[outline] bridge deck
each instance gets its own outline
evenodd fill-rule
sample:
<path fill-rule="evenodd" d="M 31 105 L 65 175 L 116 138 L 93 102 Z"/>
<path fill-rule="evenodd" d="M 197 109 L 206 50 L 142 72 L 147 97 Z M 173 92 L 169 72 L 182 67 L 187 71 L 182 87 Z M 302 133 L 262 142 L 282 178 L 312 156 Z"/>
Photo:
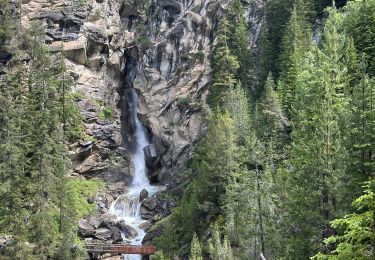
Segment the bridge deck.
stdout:
<path fill-rule="evenodd" d="M 85 246 L 88 253 L 104 253 L 125 254 L 134 254 L 147 255 L 151 255 L 155 254 L 156 249 L 155 246 L 141 245 L 116 245 L 94 244 L 86 244 Z"/>

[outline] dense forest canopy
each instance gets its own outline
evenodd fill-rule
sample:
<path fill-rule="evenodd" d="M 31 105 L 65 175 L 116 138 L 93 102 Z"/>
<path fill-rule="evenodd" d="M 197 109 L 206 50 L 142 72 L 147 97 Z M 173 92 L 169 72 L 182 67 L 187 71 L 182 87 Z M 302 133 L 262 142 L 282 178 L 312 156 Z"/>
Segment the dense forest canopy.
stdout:
<path fill-rule="evenodd" d="M 218 24 L 214 49 L 211 56 L 212 78 L 206 114 L 207 131 L 185 171 L 191 177 L 179 187 L 180 194 L 170 193 L 178 202 L 171 215 L 156 223 L 151 230 L 161 227 L 162 231 L 153 241 L 159 252 L 153 259 L 227 259 L 375 259 L 375 39 L 375 0 L 330 1 L 326 0 L 269 0 L 264 2 L 264 16 L 259 49 L 255 51 L 249 48 L 248 25 L 242 0 L 230 0 Z M 84 259 L 82 244 L 77 235 L 77 221 L 92 209 L 86 198 L 101 188 L 101 182 L 66 178 L 69 167 L 68 144 L 86 137 L 82 127 L 82 117 L 75 103 L 75 93 L 71 92 L 72 77 L 66 73 L 63 52 L 51 53 L 45 45 L 42 25 L 36 22 L 26 29 L 19 26 L 6 0 L 0 0 L 0 59 L 13 57 L 6 73 L 0 75 L 0 235 L 12 235 L 11 243 L 7 248 L 6 259 Z"/>
<path fill-rule="evenodd" d="M 260 259 L 261 255 L 269 259 L 374 259 L 374 208 L 373 187 L 375 135 L 374 84 L 373 74 L 375 1 L 337 1 L 333 7 L 331 1 L 270 0 L 265 3 L 265 18 L 261 39 L 260 55 L 256 56 L 246 47 L 246 23 L 242 1 L 232 0 L 219 25 L 216 48 L 212 57 L 213 79 L 209 100 L 213 113 L 209 120 L 208 131 L 190 166 L 190 170 L 195 177 L 187 187 L 178 207 L 163 225 L 166 232 L 156 240 L 167 256 L 180 255 L 187 256 L 191 259 Z M 257 72 L 257 82 L 250 80 L 254 66 Z"/>

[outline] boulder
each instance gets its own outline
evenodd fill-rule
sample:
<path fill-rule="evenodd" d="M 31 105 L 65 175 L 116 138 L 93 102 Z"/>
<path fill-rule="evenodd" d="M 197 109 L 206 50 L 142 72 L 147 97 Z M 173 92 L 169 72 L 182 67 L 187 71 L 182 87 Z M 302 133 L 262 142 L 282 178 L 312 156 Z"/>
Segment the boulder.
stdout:
<path fill-rule="evenodd" d="M 152 196 L 152 197 L 145 199 L 142 203 L 141 207 L 144 208 L 145 208 L 151 211 L 154 210 L 157 205 L 157 196 Z"/>
<path fill-rule="evenodd" d="M 83 237 L 87 237 L 92 236 L 94 235 L 95 231 L 94 227 L 87 222 L 87 221 L 83 219 L 79 221 L 78 226 L 78 234 Z"/>
<path fill-rule="evenodd" d="M 141 202 L 147 198 L 148 198 L 148 191 L 145 189 L 143 189 L 140 194 L 139 201 Z"/>
<path fill-rule="evenodd" d="M 95 217 L 91 217 L 88 222 L 88 224 L 89 224 L 95 228 L 95 229 L 99 228 L 102 224 L 103 223 L 102 219 Z"/>
<path fill-rule="evenodd" d="M 94 55 L 94 56 L 88 59 L 85 65 L 90 68 L 97 68 L 101 67 L 104 63 L 105 62 L 104 58 L 99 55 Z"/>
<path fill-rule="evenodd" d="M 113 236 L 112 234 L 112 238 L 114 243 L 121 242 L 122 240 L 121 231 L 118 227 L 112 226 L 109 227 L 109 228 L 112 232 Z"/>
<path fill-rule="evenodd" d="M 147 219 L 147 220 L 152 218 L 156 220 L 160 219 L 170 214 L 172 205 L 172 203 L 168 200 L 159 192 L 158 192 L 151 197 L 144 200 L 141 204 L 140 212 L 143 219 Z"/>
<path fill-rule="evenodd" d="M 147 231 L 153 226 L 154 222 L 152 220 L 148 220 L 145 222 L 141 223 L 139 227 L 145 231 Z"/>
<path fill-rule="evenodd" d="M 93 154 L 90 156 L 82 162 L 79 166 L 75 168 L 75 171 L 80 174 L 89 174 L 95 172 L 101 171 L 105 169 L 106 168 L 101 158 L 98 154 Z"/>
<path fill-rule="evenodd" d="M 81 160 L 81 161 L 85 159 L 91 155 L 92 151 L 92 145 L 88 145 L 90 146 L 80 147 L 78 148 L 76 152 L 76 155 L 77 159 Z"/>
<path fill-rule="evenodd" d="M 140 212 L 142 219 L 149 219 L 153 217 L 154 216 L 154 212 L 150 210 L 145 207 L 141 207 L 140 210 Z"/>
<path fill-rule="evenodd" d="M 110 239 L 113 235 L 113 231 L 112 233 L 111 229 L 107 228 L 100 228 L 96 230 L 95 229 L 95 233 L 94 236 L 100 240 L 106 241 Z"/>
<path fill-rule="evenodd" d="M 138 232 L 132 227 L 128 225 L 123 221 L 122 221 L 118 223 L 118 226 L 125 236 L 126 238 L 130 239 L 134 239 L 138 234 Z"/>
<path fill-rule="evenodd" d="M 93 141 L 89 140 L 88 141 L 84 141 L 80 142 L 80 146 L 83 147 L 91 147 L 93 143 Z"/>

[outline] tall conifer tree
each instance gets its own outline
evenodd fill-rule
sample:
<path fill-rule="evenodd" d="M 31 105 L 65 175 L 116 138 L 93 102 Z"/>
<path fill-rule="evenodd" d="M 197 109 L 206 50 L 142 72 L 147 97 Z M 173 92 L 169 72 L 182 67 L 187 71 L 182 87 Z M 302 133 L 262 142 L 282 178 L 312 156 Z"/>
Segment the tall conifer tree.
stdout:
<path fill-rule="evenodd" d="M 212 107 L 221 106 L 225 100 L 225 96 L 227 91 L 235 86 L 236 82 L 235 76 L 239 65 L 237 58 L 232 53 L 229 47 L 229 23 L 225 16 L 223 17 L 220 22 L 218 34 L 217 39 L 217 45 L 214 52 L 213 65 L 213 75 L 212 84 L 210 94 L 210 102 Z"/>
<path fill-rule="evenodd" d="M 344 209 L 347 203 L 343 186 L 346 175 L 347 152 L 345 145 L 347 137 L 341 127 L 347 118 L 348 112 L 348 100 L 344 93 L 348 83 L 346 75 L 346 68 L 342 61 L 347 52 L 345 36 L 337 31 L 339 21 L 336 10 L 332 9 L 324 29 L 324 36 L 321 50 L 315 47 L 306 61 L 299 79 L 299 99 L 300 105 L 293 132 L 293 144 L 291 154 L 290 165 L 287 169 L 289 182 L 287 187 L 292 187 L 287 193 L 288 199 L 287 206 L 288 210 L 287 214 L 290 222 L 286 229 L 290 236 L 288 242 L 287 258 L 294 258 L 298 257 L 307 258 L 319 250 L 321 241 L 332 233 L 329 223 L 338 213 L 337 205 Z"/>

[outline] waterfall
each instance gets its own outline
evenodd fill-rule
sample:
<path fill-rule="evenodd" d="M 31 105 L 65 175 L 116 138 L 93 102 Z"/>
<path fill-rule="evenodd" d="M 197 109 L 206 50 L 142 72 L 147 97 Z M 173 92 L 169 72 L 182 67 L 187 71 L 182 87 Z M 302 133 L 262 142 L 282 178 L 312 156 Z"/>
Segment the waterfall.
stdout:
<path fill-rule="evenodd" d="M 132 157 L 135 169 L 134 180 L 133 178 L 132 189 L 142 188 L 146 185 L 150 186 L 149 185 L 149 181 L 147 175 L 147 170 L 144 153 L 144 148 L 150 144 L 148 140 L 146 131 L 138 117 L 137 111 L 138 97 L 136 91 L 132 88 L 131 99 L 131 111 L 132 117 L 134 124 L 134 138 L 136 143 L 135 146 L 135 151 Z"/>
<path fill-rule="evenodd" d="M 134 129 L 133 144 L 134 142 L 132 157 L 132 161 L 135 170 L 132 183 L 127 193 L 122 195 L 110 206 L 109 213 L 116 215 L 118 220 L 123 220 L 128 225 L 135 229 L 138 233 L 136 237 L 130 240 L 123 236 L 123 240 L 128 243 L 134 245 L 141 245 L 145 234 L 144 230 L 139 227 L 145 220 L 142 219 L 140 213 L 140 203 L 139 198 L 140 192 L 144 189 L 148 190 L 149 195 L 153 195 L 158 189 L 158 187 L 150 185 L 147 175 L 147 169 L 145 160 L 144 149 L 146 147 L 150 144 L 148 139 L 146 130 L 138 117 L 137 108 L 138 100 L 138 96 L 134 88 L 132 89 L 130 101 L 130 111 Z M 141 260 L 141 255 L 124 255 L 122 259 L 131 260 Z"/>

